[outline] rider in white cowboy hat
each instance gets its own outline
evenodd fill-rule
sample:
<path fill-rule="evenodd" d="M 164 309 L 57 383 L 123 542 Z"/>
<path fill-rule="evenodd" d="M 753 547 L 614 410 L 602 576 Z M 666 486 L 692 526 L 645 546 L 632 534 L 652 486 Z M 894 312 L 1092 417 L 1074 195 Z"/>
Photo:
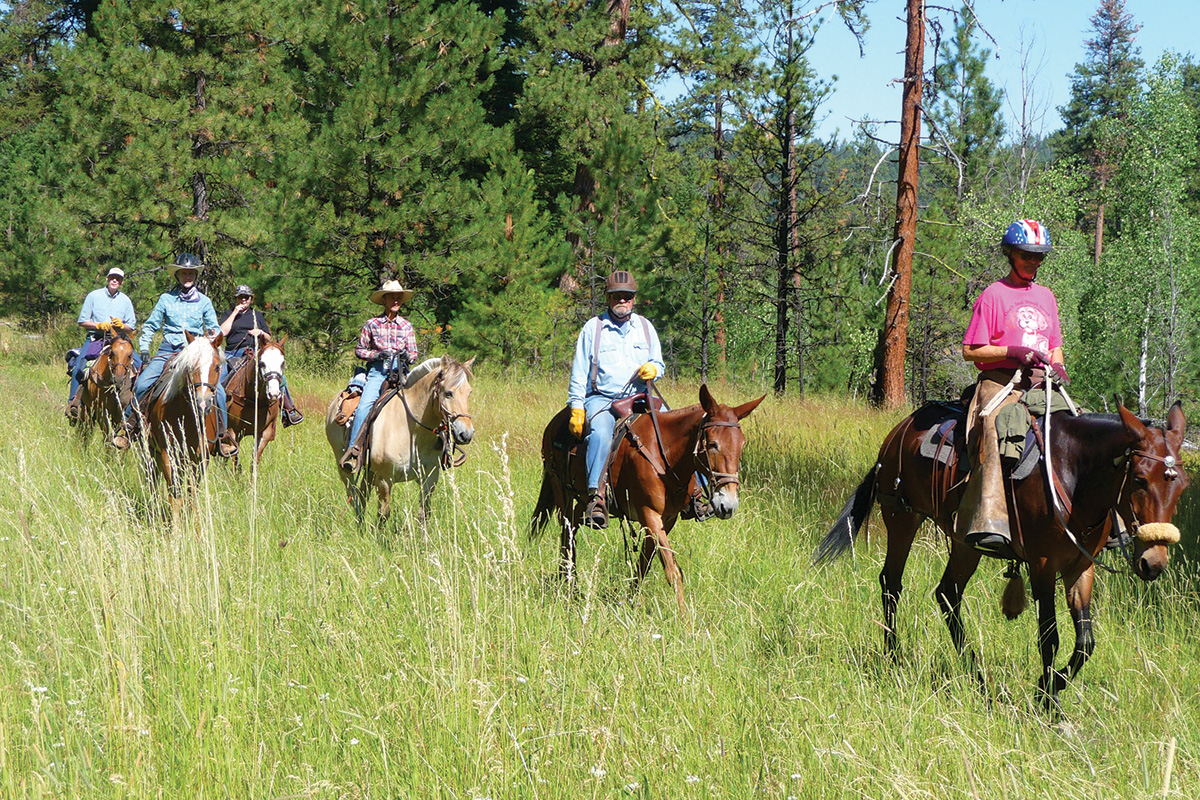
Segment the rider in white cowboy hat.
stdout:
<path fill-rule="evenodd" d="M 161 295 L 145 324 L 139 340 L 139 349 L 145 366 L 135 385 L 135 394 L 139 401 L 143 399 L 150 388 L 162 373 L 167 361 L 187 344 L 185 331 L 197 336 L 218 333 L 220 327 L 212 301 L 197 288 L 197 278 L 204 266 L 196 255 L 182 252 L 166 270 L 176 282 L 175 287 Z M 227 427 L 226 393 L 219 381 L 216 390 L 216 403 L 218 407 L 218 453 L 226 458 L 238 452 L 236 440 Z M 155 332 L 161 329 L 164 334 L 154 359 L 149 359 L 149 349 Z"/>
<path fill-rule="evenodd" d="M 385 314 L 368 320 L 363 326 L 355 352 L 357 357 L 367 362 L 367 377 L 351 428 L 347 449 L 339 463 L 342 469 L 352 472 L 359 470 L 363 446 L 367 434 L 364 424 L 380 394 L 388 373 L 395 369 L 403 372 L 418 359 L 415 332 L 411 323 L 399 315 L 400 306 L 412 297 L 414 291 L 406 289 L 396 280 L 389 280 L 370 295 L 371 302 L 383 306 Z"/>
<path fill-rule="evenodd" d="M 130 298 L 120 291 L 125 275 L 124 271 L 114 265 L 106 271 L 104 287 L 94 290 L 87 295 L 77 321 L 80 327 L 86 331 L 86 336 L 71 376 L 69 397 L 66 413 L 71 419 L 79 416 L 79 401 L 77 393 L 86 371 L 88 360 L 98 356 L 104 343 L 104 335 L 113 330 L 127 329 L 131 332 L 136 326 L 136 315 Z M 127 444 L 119 433 L 113 443 L 120 448 L 122 443 Z M 140 368 L 140 363 L 135 355 L 135 369 Z"/>

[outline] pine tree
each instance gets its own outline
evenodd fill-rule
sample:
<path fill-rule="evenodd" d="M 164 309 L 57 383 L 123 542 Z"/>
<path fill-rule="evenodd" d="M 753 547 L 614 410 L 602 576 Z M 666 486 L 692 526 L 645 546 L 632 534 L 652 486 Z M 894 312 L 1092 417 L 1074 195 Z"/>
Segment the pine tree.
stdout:
<path fill-rule="evenodd" d="M 1140 27 L 1126 11 L 1124 0 L 1102 0 L 1091 20 L 1093 36 L 1086 41 L 1086 58 L 1071 76 L 1071 97 L 1067 105 L 1059 109 L 1066 127 L 1054 140 L 1055 151 L 1061 157 L 1075 155 L 1089 165 L 1093 176 L 1090 194 L 1095 207 L 1093 259 L 1099 265 L 1104 243 L 1105 219 L 1105 187 L 1120 164 L 1125 128 L 1124 124 L 1110 127 L 1111 136 L 1100 136 L 1100 125 L 1105 120 L 1126 121 L 1131 102 L 1137 97 L 1144 65 L 1134 40 Z"/>

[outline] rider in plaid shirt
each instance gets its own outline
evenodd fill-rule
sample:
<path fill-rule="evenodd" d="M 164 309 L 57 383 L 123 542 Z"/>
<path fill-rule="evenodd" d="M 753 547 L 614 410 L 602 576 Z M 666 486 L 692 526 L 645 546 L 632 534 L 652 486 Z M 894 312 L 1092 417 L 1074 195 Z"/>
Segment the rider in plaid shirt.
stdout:
<path fill-rule="evenodd" d="M 356 473 L 361 465 L 361 456 L 368 433 L 365 423 L 382 390 L 387 375 L 394 368 L 394 362 L 403 357 L 404 363 L 399 366 L 401 372 L 416 361 L 417 351 L 414 328 L 409 321 L 399 315 L 399 308 L 413 295 L 413 291 L 404 289 L 398 281 L 390 280 L 370 296 L 371 301 L 384 307 L 385 315 L 371 319 L 363 325 L 355 355 L 368 363 L 367 377 L 351 428 L 346 450 L 339 463 L 342 469 Z"/>

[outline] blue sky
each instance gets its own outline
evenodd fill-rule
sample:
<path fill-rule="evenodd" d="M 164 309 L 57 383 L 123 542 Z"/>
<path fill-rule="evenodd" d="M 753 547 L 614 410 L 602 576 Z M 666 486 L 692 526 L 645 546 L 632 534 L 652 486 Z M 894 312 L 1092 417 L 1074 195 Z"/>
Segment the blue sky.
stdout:
<path fill-rule="evenodd" d="M 1030 72 L 1037 72 L 1031 93 L 1034 104 L 1044 110 L 1043 135 L 1062 127 L 1057 108 L 1067 102 L 1071 85 L 1068 77 L 1085 57 L 1084 40 L 1090 36 L 1090 20 L 1099 5 L 1099 0 L 976 0 L 975 5 L 982 24 L 996 41 L 980 40 L 992 52 L 986 75 L 1015 100 L 1020 93 L 1021 41 L 1025 40 Z M 854 128 L 848 117 L 898 121 L 902 99 L 898 83 L 891 83 L 902 75 L 905 35 L 904 4 L 896 0 L 878 0 L 867 7 L 871 25 L 864 44 L 865 56 L 860 59 L 855 41 L 836 18 L 826 21 L 809 56 L 815 71 L 823 77 L 838 76 L 833 95 L 823 106 L 818 132 L 823 138 L 838 130 L 841 139 L 851 138 Z M 1147 66 L 1152 66 L 1166 49 L 1200 56 L 1200 43 L 1195 32 L 1200 16 L 1195 0 L 1126 0 L 1126 10 L 1142 28 L 1135 39 Z M 878 135 L 892 140 L 898 138 L 898 124 L 878 127 Z M 930 9 L 930 16 L 940 15 L 948 29 L 953 25 L 951 14 Z M 932 50 L 927 44 L 926 66 L 932 65 Z M 1013 115 L 1006 102 L 1005 116 Z M 956 6 L 955 0 L 940 5 Z"/>

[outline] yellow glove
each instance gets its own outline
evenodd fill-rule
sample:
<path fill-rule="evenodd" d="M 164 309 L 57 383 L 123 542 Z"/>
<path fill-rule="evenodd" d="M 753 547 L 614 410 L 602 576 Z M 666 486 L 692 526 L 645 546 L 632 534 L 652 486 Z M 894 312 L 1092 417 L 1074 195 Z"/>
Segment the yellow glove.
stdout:
<path fill-rule="evenodd" d="M 112 323 L 108 322 L 102 322 L 97 324 L 96 329 L 101 332 L 106 333 L 111 332 L 112 328 Z"/>
<path fill-rule="evenodd" d="M 576 408 L 571 410 L 569 425 L 570 432 L 577 438 L 582 438 L 584 428 L 586 412 L 584 408 Z"/>
<path fill-rule="evenodd" d="M 110 320 L 111 329 L 117 331 L 121 330 L 125 327 L 123 322 L 120 318 L 116 317 L 111 317 Z"/>
<path fill-rule="evenodd" d="M 658 375 L 658 369 L 653 363 L 647 362 L 640 367 L 637 374 L 639 378 L 645 381 L 654 380 Z"/>

